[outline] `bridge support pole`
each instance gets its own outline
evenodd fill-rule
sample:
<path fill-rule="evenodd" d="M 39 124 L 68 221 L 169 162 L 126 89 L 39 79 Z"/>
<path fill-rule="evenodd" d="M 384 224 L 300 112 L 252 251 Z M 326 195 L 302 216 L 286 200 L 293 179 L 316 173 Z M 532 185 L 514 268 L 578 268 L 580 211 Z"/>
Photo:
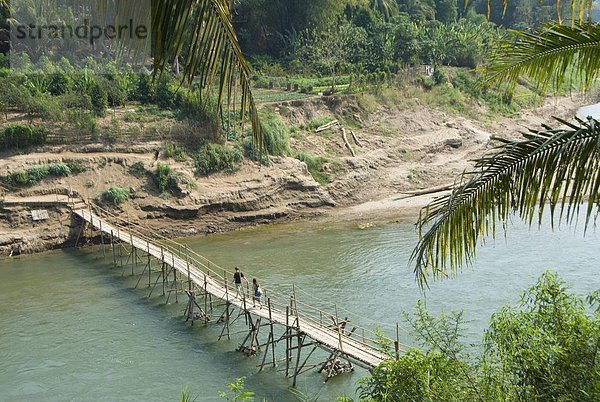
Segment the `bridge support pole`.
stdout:
<path fill-rule="evenodd" d="M 289 364 L 292 357 L 291 354 L 291 329 L 289 320 L 290 318 L 290 311 L 289 306 L 286 306 L 286 325 L 285 336 L 284 334 L 286 341 L 286 358 L 285 356 L 286 364 L 286 377 L 289 377 L 289 372 L 290 364 Z"/>
<path fill-rule="evenodd" d="M 248 356 L 252 356 L 256 354 L 260 348 L 258 339 L 258 335 L 260 327 L 261 318 L 259 317 L 253 322 L 251 314 L 246 311 L 245 314 L 247 315 L 248 325 L 248 333 L 245 339 L 240 345 L 237 350 L 244 353 Z M 250 342 L 249 346 L 246 344 L 249 340 Z"/>
<path fill-rule="evenodd" d="M 224 336 L 225 332 L 229 341 L 230 339 L 230 310 L 229 310 L 231 303 L 227 300 L 225 304 L 226 308 L 225 310 L 217 322 L 224 322 L 224 326 L 218 339 L 219 340 Z"/>
<path fill-rule="evenodd" d="M 260 367 L 259 372 L 263 370 L 266 360 L 266 358 L 269 353 L 269 348 L 271 349 L 272 361 L 272 366 L 274 367 L 276 366 L 275 349 L 276 342 L 275 341 L 274 329 L 272 315 L 271 299 L 267 297 L 267 304 L 269 315 L 269 333 L 267 341 L 265 345 L 266 347 Z"/>
<path fill-rule="evenodd" d="M 186 322 L 190 320 L 193 327 L 195 321 L 199 319 L 206 319 L 206 313 L 198 304 L 196 298 L 196 292 L 189 290 L 185 290 L 185 293 L 188 295 L 189 299 L 184 315 L 186 316 Z M 195 311 L 195 308 L 197 308 L 198 312 Z"/>
<path fill-rule="evenodd" d="M 104 259 L 106 256 L 105 246 L 104 239 L 104 233 L 102 229 L 102 221 L 101 219 L 99 223 L 100 229 L 100 235 L 102 247 L 103 257 Z"/>
<path fill-rule="evenodd" d="M 114 234 L 112 229 L 111 232 L 111 246 L 113 258 L 113 266 L 116 266 L 116 253 L 114 239 Z"/>
<path fill-rule="evenodd" d="M 75 248 L 79 248 L 79 242 L 82 235 L 83 234 L 85 233 L 86 226 L 88 225 L 87 221 L 83 220 L 79 230 L 78 235 L 75 242 Z"/>

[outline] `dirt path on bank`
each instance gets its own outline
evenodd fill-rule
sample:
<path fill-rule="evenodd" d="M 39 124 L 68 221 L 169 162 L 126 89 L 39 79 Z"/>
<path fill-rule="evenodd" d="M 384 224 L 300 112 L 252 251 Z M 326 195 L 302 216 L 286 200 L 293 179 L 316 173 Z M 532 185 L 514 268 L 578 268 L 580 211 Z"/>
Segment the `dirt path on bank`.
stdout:
<path fill-rule="evenodd" d="M 169 164 L 174 171 L 194 178 L 193 161 L 177 162 L 155 153 L 163 146 L 157 142 L 104 150 L 100 146 L 47 148 L 34 153 L 19 155 L 1 155 L 0 176 L 31 167 L 75 160 L 85 167 L 85 172 L 63 178 L 49 178 L 30 188 L 10 191 L 11 205 L 0 205 L 0 256 L 7 255 L 17 244 L 25 253 L 70 245 L 80 226 L 70 217 L 68 208 L 53 205 L 19 206 L 15 199 L 51 193 L 72 194 L 90 202 L 102 203 L 101 193 L 109 187 L 121 187 L 130 190 L 130 200 L 125 205 L 110 208 L 120 216 L 167 236 L 190 236 L 231 230 L 268 223 L 313 218 L 322 223 L 343 222 L 361 224 L 386 221 L 415 222 L 419 210 L 438 194 L 411 196 L 410 191 L 451 184 L 460 173 L 470 166 L 471 160 L 482 155 L 493 147 L 490 136 L 517 136 L 519 132 L 552 122 L 551 116 L 568 118 L 587 101 L 580 97 L 550 98 L 542 107 L 527 111 L 517 118 L 504 118 L 489 123 L 454 115 L 416 103 L 409 108 L 381 107 L 371 113 L 363 112 L 352 97 L 341 98 L 323 98 L 279 103 L 272 106 L 290 126 L 301 127 L 313 120 L 328 116 L 338 118 L 353 128 L 363 147 L 353 144 L 357 155 L 352 157 L 344 146 L 338 130 L 319 133 L 307 129 L 296 131 L 291 140 L 293 152 L 302 151 L 328 158 L 323 170 L 334 179 L 330 184 L 320 185 L 314 180 L 304 163 L 292 158 L 273 158 L 269 167 L 246 161 L 236 174 L 221 173 L 205 177 L 195 177 L 196 188 L 179 187 L 171 194 L 160 194 L 150 174 L 159 161 Z M 49 210 L 49 220 L 32 222 L 32 208 Z M 147 173 L 137 177 L 130 172 L 135 163 L 143 165 Z"/>

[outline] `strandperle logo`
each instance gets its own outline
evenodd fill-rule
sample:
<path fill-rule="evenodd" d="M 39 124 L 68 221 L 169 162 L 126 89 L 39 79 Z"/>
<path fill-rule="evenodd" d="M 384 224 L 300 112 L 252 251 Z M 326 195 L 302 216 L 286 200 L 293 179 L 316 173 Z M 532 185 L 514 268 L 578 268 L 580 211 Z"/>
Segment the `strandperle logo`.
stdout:
<path fill-rule="evenodd" d="M 57 0 L 51 1 L 11 0 L 10 33 L 10 61 L 12 70 L 21 70 L 26 73 L 32 64 L 38 68 L 50 65 L 55 69 L 60 69 L 62 65 L 84 66 L 88 60 L 95 60 L 97 65 L 117 64 L 123 66 L 140 66 L 150 59 L 151 45 L 151 0 L 114 0 L 108 1 L 86 0 Z"/>
<path fill-rule="evenodd" d="M 70 40 L 74 39 L 85 40 L 92 44 L 97 40 L 104 38 L 112 40 L 133 39 L 146 40 L 149 34 L 148 26 L 141 24 L 135 24 L 133 19 L 130 18 L 127 24 L 111 25 L 101 26 L 90 23 L 90 20 L 84 19 L 80 25 L 75 26 L 63 24 L 59 25 L 36 25 L 34 22 L 27 25 L 15 25 L 14 30 L 16 39 L 40 40 L 47 39 L 55 39 Z"/>

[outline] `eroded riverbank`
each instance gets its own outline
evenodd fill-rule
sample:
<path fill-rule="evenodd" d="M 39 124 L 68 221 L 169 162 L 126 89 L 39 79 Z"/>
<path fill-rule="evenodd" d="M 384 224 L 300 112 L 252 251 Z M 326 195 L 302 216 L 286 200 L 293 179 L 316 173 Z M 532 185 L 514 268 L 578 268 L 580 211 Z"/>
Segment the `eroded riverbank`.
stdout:
<path fill-rule="evenodd" d="M 381 109 L 362 118 L 362 129 L 358 131 L 363 147 L 357 149 L 357 157 L 348 156 L 336 133 L 312 134 L 292 139 L 292 146 L 301 149 L 324 149 L 337 152 L 340 165 L 332 174 L 333 182 L 319 185 L 312 177 L 304 163 L 292 158 L 273 158 L 270 167 L 245 161 L 239 172 L 232 174 L 223 173 L 196 178 L 197 189 L 181 189 L 175 194 L 160 194 L 149 172 L 166 157 L 155 154 L 162 144 L 155 143 L 126 147 L 115 146 L 106 152 L 95 146 L 47 148 L 43 151 L 20 155 L 6 155 L 0 168 L 0 175 L 35 166 L 74 161 L 85 167 L 85 171 L 69 177 L 48 179 L 27 189 L 7 190 L 8 197 L 33 196 L 52 192 L 73 193 L 87 201 L 100 203 L 100 193 L 111 186 L 130 190 L 130 201 L 118 207 L 105 206 L 123 218 L 147 227 L 149 231 L 170 237 L 190 236 L 230 231 L 265 224 L 311 220 L 328 224 L 343 222 L 352 225 L 391 222 L 414 222 L 420 208 L 431 199 L 431 195 L 408 196 L 411 191 L 451 184 L 457 175 L 470 165 L 470 160 L 482 155 L 492 146 L 490 135 L 514 136 L 523 129 L 551 122 L 550 116 L 555 115 L 568 118 L 582 102 L 582 97 L 549 99 L 542 107 L 525 112 L 519 117 L 486 123 L 417 105 L 410 109 Z M 72 246 L 78 233 L 79 222 L 72 220 L 68 208 L 44 205 L 23 206 L 17 204 L 0 206 L 0 256 L 8 256 L 16 247 L 25 253 Z M 318 100 L 309 100 L 309 105 L 286 106 L 290 114 L 290 124 L 329 114 L 342 114 L 347 110 L 353 110 L 352 100 L 332 104 Z M 168 160 L 173 170 L 192 177 L 194 172 L 191 163 Z M 33 222 L 31 212 L 33 208 L 48 210 L 49 219 Z M 132 175 L 131 167 L 139 163 L 147 171 L 140 176 Z"/>

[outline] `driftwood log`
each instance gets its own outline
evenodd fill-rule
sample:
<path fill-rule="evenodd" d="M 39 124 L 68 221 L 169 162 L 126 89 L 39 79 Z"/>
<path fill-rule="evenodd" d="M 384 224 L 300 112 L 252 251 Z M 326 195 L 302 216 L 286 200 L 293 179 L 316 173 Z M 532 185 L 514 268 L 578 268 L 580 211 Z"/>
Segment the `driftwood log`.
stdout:
<path fill-rule="evenodd" d="M 358 138 L 353 130 L 350 130 L 351 135 L 353 139 L 353 140 L 357 146 L 362 147 L 362 145 Z"/>
<path fill-rule="evenodd" d="M 413 196 L 417 196 L 436 193 L 447 190 L 450 190 L 454 188 L 454 184 L 448 184 L 440 186 L 425 189 L 408 191 L 403 191 L 402 193 L 412 197 Z"/>
<path fill-rule="evenodd" d="M 357 156 L 356 155 L 355 152 L 348 141 L 345 128 L 341 126 L 342 138 L 346 147 L 350 152 L 353 157 Z"/>
<path fill-rule="evenodd" d="M 333 127 L 339 124 L 339 121 L 336 119 L 317 128 L 315 131 L 317 133 L 324 131 Z"/>

